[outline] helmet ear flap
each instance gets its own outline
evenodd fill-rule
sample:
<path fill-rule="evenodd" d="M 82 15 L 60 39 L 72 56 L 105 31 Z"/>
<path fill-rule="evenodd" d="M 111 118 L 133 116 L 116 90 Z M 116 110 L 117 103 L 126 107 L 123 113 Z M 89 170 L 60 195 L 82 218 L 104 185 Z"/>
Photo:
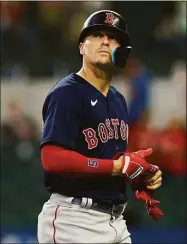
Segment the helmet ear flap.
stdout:
<path fill-rule="evenodd" d="M 132 47 L 130 46 L 124 46 L 122 47 L 118 47 L 112 50 L 112 55 L 111 53 L 112 59 L 112 63 L 116 66 L 120 68 L 124 68 L 127 62 L 127 60 L 129 56 L 130 52 L 132 49 Z"/>

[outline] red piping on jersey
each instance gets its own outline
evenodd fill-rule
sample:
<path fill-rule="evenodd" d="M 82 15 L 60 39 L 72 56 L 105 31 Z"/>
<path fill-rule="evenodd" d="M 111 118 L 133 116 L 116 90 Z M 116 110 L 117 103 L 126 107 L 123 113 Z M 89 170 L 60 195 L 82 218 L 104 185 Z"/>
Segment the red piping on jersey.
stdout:
<path fill-rule="evenodd" d="M 60 206 L 61 205 L 58 205 L 55 211 L 55 215 L 52 223 L 53 225 L 53 240 L 54 244 L 56 244 L 56 235 L 55 237 L 56 233 L 56 230 L 55 221 L 57 218 L 57 213 Z"/>
<path fill-rule="evenodd" d="M 50 145 L 46 145 L 42 148 L 41 155 L 41 159 L 43 166 L 43 167 L 47 172 L 56 173 L 69 173 L 74 174 L 72 173 L 79 174 L 99 174 L 112 175 L 113 167 L 113 160 L 92 158 L 89 158 L 78 153 L 74 151 L 68 150 L 65 149 L 59 146 Z"/>

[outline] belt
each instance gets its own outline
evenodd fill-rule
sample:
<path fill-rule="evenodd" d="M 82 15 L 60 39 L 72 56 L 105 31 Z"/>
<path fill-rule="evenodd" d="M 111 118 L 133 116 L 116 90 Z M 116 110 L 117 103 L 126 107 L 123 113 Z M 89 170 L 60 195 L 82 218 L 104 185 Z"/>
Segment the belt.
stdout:
<path fill-rule="evenodd" d="M 128 203 L 120 200 L 119 201 L 105 200 L 91 199 L 92 201 L 92 203 L 90 207 L 88 208 L 102 212 L 107 213 L 113 216 L 117 217 L 121 215 L 124 211 L 127 204 Z M 84 198 L 80 197 L 74 197 L 72 201 L 73 204 L 80 205 L 81 207 L 82 199 Z"/>

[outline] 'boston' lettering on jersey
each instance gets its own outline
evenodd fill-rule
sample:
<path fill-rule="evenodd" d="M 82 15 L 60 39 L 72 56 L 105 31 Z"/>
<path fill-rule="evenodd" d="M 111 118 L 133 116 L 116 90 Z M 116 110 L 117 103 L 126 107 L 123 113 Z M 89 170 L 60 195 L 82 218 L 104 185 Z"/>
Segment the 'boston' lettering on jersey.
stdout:
<path fill-rule="evenodd" d="M 109 139 L 118 139 L 120 135 L 121 137 L 121 139 L 124 140 L 128 139 L 128 126 L 122 119 L 120 123 L 119 120 L 120 119 L 111 119 L 111 121 L 108 119 L 105 120 L 105 125 L 104 123 L 100 123 L 98 126 L 98 134 L 99 138 L 102 143 L 106 143 Z M 88 145 L 88 149 L 92 149 L 98 146 L 98 141 L 97 132 L 92 128 L 87 128 L 82 131 L 85 137 L 85 139 Z M 113 129 L 111 126 L 111 123 L 113 125 Z"/>

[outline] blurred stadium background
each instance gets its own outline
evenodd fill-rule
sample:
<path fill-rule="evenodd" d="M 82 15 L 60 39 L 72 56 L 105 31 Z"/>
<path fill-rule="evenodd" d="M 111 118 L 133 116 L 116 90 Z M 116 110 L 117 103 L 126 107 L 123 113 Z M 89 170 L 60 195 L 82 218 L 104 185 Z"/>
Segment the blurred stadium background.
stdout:
<path fill-rule="evenodd" d="M 49 195 L 43 187 L 43 173 L 40 161 L 40 140 L 42 127 L 41 110 L 44 99 L 52 85 L 70 72 L 77 72 L 81 65 L 78 53 L 78 44 L 77 39 L 82 23 L 89 14 L 99 9 L 110 9 L 119 12 L 126 18 L 129 28 L 132 44 L 134 49 L 123 76 L 115 77 L 113 84 L 126 98 L 128 103 L 130 120 L 129 150 L 132 151 L 153 146 L 154 152 L 150 159 L 152 163 L 159 165 L 163 172 L 163 186 L 154 194 L 161 202 L 161 209 L 165 212 L 165 216 L 158 222 L 152 221 L 147 215 L 142 204 L 136 201 L 129 190 L 129 204 L 125 214 L 129 228 L 132 233 L 132 240 L 137 243 L 186 243 L 186 111 L 186 7 L 186 2 L 178 1 L 174 2 L 98 2 L 94 1 L 80 2 L 65 2 L 25 1 L 21 2 L 2 1 L 1 6 L 1 243 L 36 243 L 36 231 L 37 217 L 44 202 L 48 199 Z"/>

